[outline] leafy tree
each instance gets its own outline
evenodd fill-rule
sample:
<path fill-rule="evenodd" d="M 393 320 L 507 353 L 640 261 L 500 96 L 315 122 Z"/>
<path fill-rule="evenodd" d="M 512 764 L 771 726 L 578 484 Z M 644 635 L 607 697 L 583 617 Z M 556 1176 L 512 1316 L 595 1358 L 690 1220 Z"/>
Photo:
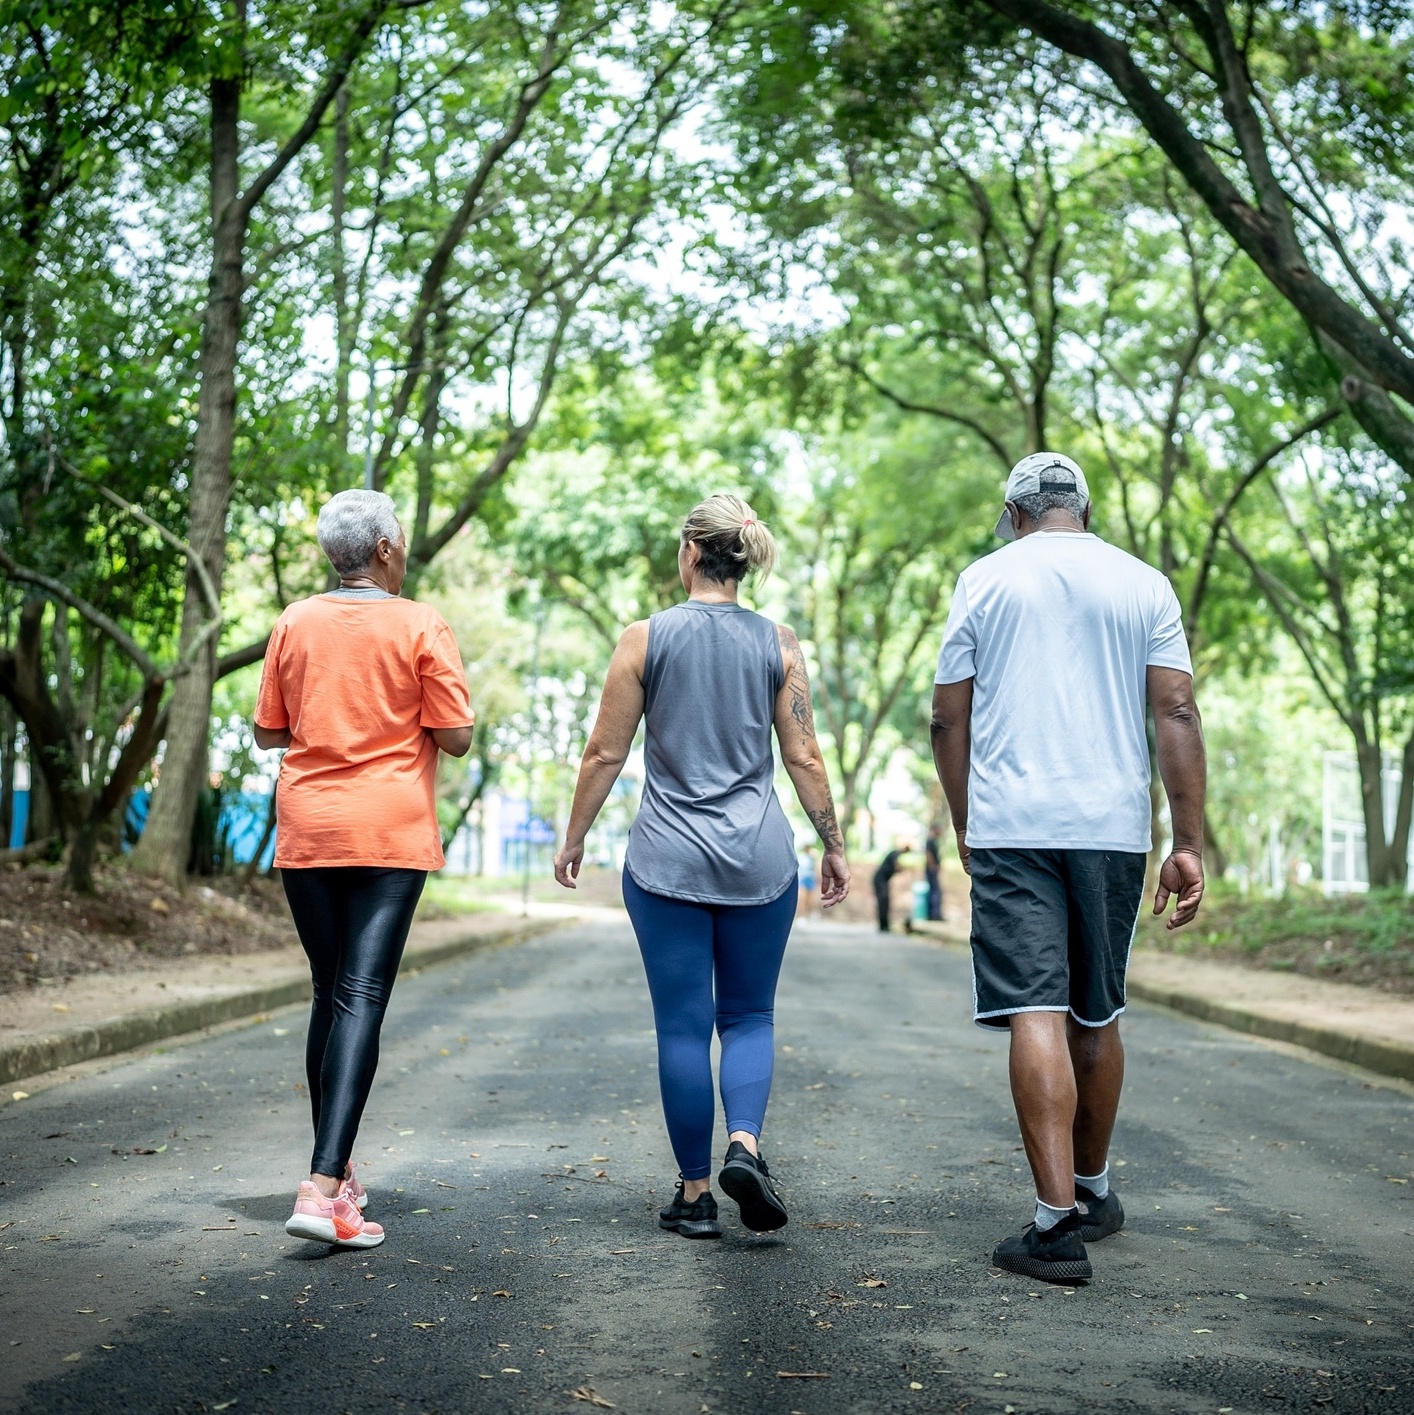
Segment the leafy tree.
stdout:
<path fill-rule="evenodd" d="M 841 827 L 851 834 L 877 773 L 913 725 L 917 702 L 926 692 L 955 575 L 983 546 L 985 515 L 995 515 L 995 478 L 986 460 L 968 452 L 957 432 L 881 414 L 855 429 L 813 442 L 809 449 L 812 485 L 793 525 L 787 552 L 795 564 L 788 613 L 812 660 L 819 715 L 839 789 Z"/>

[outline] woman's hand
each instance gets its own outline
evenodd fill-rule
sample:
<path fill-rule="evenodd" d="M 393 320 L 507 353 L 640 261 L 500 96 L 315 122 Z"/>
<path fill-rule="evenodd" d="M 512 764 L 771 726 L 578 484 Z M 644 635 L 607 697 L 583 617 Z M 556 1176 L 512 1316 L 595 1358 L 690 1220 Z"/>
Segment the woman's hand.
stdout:
<path fill-rule="evenodd" d="M 843 850 L 827 850 L 824 854 L 821 869 L 821 891 L 820 902 L 822 908 L 829 908 L 844 901 L 850 890 L 850 872 Z"/>
<path fill-rule="evenodd" d="M 554 872 L 556 880 L 563 886 L 572 889 L 577 888 L 577 878 L 583 860 L 584 850 L 584 842 L 572 843 L 567 840 L 554 858 Z"/>

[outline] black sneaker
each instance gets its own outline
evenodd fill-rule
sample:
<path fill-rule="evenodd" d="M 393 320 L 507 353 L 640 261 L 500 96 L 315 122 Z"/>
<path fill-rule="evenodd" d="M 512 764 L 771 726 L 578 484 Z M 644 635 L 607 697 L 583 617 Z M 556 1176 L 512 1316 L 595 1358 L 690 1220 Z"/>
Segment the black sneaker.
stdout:
<path fill-rule="evenodd" d="M 787 1225 L 788 1215 L 763 1158 L 751 1154 L 742 1143 L 733 1141 L 729 1146 L 718 1182 L 723 1191 L 738 1204 L 742 1223 L 748 1229 L 759 1232 L 775 1230 Z"/>
<path fill-rule="evenodd" d="M 1075 1284 L 1090 1280 L 1093 1274 L 1082 1236 L 1082 1217 L 1078 1211 L 1073 1211 L 1043 1234 L 1032 1224 L 1019 1236 L 1005 1239 L 994 1249 L 992 1260 L 996 1266 L 1017 1274 L 1052 1283 Z"/>
<path fill-rule="evenodd" d="M 1111 1187 L 1104 1198 L 1099 1200 L 1084 1186 L 1076 1185 L 1075 1190 L 1079 1208 L 1082 1215 L 1082 1236 L 1085 1244 L 1096 1242 L 1123 1229 L 1125 1217 L 1121 1202 Z"/>
<path fill-rule="evenodd" d="M 685 1202 L 683 1196 L 683 1184 L 679 1182 L 673 1202 L 659 1211 L 659 1223 L 661 1228 L 677 1232 L 684 1237 L 704 1239 L 720 1237 L 722 1232 L 718 1217 L 718 1210 L 715 1198 L 709 1190 L 692 1203 Z"/>

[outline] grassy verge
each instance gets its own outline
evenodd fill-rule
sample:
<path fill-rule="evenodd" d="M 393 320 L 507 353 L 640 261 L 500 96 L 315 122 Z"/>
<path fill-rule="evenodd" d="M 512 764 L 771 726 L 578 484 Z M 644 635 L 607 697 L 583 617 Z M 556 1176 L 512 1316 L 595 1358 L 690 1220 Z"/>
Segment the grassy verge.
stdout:
<path fill-rule="evenodd" d="M 486 896 L 489 892 L 481 881 L 473 879 L 438 875 L 429 875 L 420 901 L 417 915 L 418 919 L 436 919 L 497 910 L 501 906 Z"/>
<path fill-rule="evenodd" d="M 1221 883 L 1211 886 L 1195 926 L 1170 934 L 1144 909 L 1137 942 L 1167 951 L 1382 988 L 1414 995 L 1414 900 L 1400 893 L 1381 891 L 1362 896 L 1326 898 L 1314 891 L 1295 891 L 1278 900 L 1242 893 Z"/>

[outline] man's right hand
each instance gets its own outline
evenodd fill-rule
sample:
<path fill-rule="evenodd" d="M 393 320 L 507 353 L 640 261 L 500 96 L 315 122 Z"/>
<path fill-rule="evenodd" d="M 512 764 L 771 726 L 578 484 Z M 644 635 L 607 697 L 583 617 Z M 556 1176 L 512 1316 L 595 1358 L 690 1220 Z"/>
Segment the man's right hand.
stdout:
<path fill-rule="evenodd" d="M 1201 856 L 1195 850 L 1179 849 L 1172 852 L 1161 866 L 1153 911 L 1156 916 L 1163 913 L 1171 897 L 1176 896 L 1176 906 L 1172 917 L 1164 925 L 1169 930 L 1176 929 L 1192 921 L 1196 916 L 1204 891 L 1204 874 Z"/>
<path fill-rule="evenodd" d="M 957 847 L 960 861 L 966 874 L 970 877 L 971 871 L 971 865 L 970 861 L 971 851 L 966 842 L 965 833 L 965 828 L 955 828 Z"/>

